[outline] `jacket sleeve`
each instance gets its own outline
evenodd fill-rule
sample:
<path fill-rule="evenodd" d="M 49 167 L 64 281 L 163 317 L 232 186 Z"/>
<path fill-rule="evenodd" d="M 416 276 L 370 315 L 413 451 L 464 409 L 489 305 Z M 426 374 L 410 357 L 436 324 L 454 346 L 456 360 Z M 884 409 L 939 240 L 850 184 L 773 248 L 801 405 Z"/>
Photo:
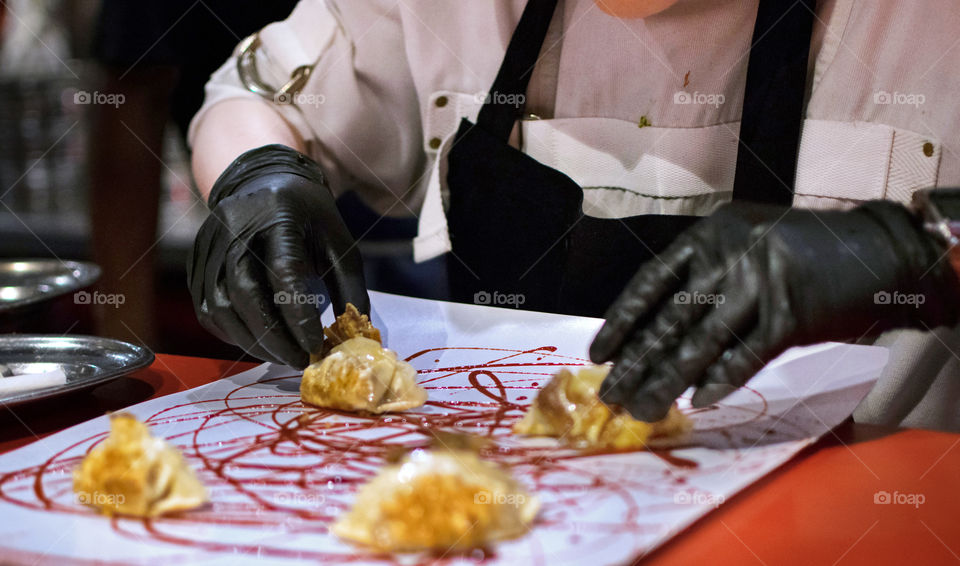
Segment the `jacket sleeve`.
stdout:
<path fill-rule="evenodd" d="M 412 215 L 423 199 L 416 186 L 425 163 L 417 96 L 407 59 L 398 4 L 382 0 L 302 0 L 286 20 L 268 25 L 260 32 L 261 46 L 256 50 L 255 68 L 262 81 L 277 89 L 289 81 L 294 70 L 301 65 L 313 65 L 311 77 L 299 93 L 289 97 L 264 98 L 245 89 L 237 69 L 237 51 L 207 82 L 205 102 L 192 121 L 188 134 L 191 145 L 207 111 L 222 101 L 240 98 L 263 100 L 306 140 L 310 156 L 319 162 L 329 178 L 331 187 L 337 195 L 355 189 L 375 211 L 393 216 Z"/>

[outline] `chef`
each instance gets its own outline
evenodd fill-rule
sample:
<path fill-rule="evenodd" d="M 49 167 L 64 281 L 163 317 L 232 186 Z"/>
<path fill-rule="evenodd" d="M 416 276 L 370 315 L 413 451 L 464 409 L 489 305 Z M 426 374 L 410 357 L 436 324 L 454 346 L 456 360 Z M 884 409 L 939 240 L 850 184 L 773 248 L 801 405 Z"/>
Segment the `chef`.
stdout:
<path fill-rule="evenodd" d="M 960 184 L 960 117 L 950 93 L 960 92 L 955 30 L 960 28 L 960 13 L 946 0 L 909 3 L 763 0 L 506 0 L 474 2 L 302 0 L 290 17 L 246 39 L 207 85 L 207 100 L 190 127 L 195 176 L 211 207 L 188 264 L 189 284 L 199 319 L 213 333 L 263 359 L 303 367 L 322 341 L 322 325 L 311 301 L 277 301 L 276 296 L 309 295 L 322 278 L 338 311 L 348 302 L 369 309 L 359 253 L 334 205 L 335 196 L 356 189 L 382 215 L 418 215 L 417 261 L 447 254 L 452 298 L 469 302 L 521 301 L 527 309 L 607 317 L 590 351 L 594 361 L 616 363 L 601 394 L 644 420 L 658 419 L 689 385 L 697 386 L 694 405 L 713 403 L 747 380 L 758 368 L 790 346 L 834 339 L 873 340 L 891 348 L 891 364 L 854 416 L 864 421 L 960 429 L 960 362 L 960 341 L 949 328 L 958 323 L 958 280 L 951 263 L 953 192 L 920 189 Z"/>

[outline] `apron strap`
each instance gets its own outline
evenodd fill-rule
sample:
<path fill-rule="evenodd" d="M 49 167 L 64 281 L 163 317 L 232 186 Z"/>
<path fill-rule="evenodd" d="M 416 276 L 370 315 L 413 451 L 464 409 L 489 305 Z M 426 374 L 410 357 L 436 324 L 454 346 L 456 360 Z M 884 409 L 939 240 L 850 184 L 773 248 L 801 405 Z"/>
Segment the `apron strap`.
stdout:
<path fill-rule="evenodd" d="M 803 117 L 808 60 L 816 0 L 760 0 L 749 56 L 733 192 L 733 199 L 787 206 L 792 206 L 797 162 Z"/>
<path fill-rule="evenodd" d="M 523 100 L 526 95 L 528 85 L 547 33 L 558 0 L 529 0 L 518 24 L 512 35 L 505 57 L 487 98 L 478 116 L 477 125 L 506 143 L 517 119 L 522 115 L 524 104 L 514 104 L 514 100 Z M 508 99 L 510 103 L 496 103 Z"/>

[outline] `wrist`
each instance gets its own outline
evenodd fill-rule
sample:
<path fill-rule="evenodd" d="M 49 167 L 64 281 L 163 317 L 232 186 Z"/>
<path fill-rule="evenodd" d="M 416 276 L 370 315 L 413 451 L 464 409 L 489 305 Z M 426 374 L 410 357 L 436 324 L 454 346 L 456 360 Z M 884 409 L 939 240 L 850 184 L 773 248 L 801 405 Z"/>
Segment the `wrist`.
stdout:
<path fill-rule="evenodd" d="M 942 257 L 943 251 L 924 229 L 922 221 L 907 208 L 894 202 L 878 200 L 868 202 L 852 210 L 844 212 L 819 212 L 813 216 L 826 231 L 812 223 L 811 235 L 821 231 L 828 250 L 832 239 L 834 243 L 830 261 L 815 265 L 812 272 L 798 279 L 800 290 L 811 304 L 820 304 L 817 317 L 829 317 L 831 312 L 844 312 L 844 321 L 837 324 L 854 335 L 869 332 L 872 336 L 896 328 L 928 329 L 938 326 L 955 324 L 960 317 L 960 285 L 955 274 Z M 809 283 L 817 280 L 818 270 L 826 270 L 832 274 L 818 286 Z M 834 246 L 837 239 L 842 245 Z"/>
<path fill-rule="evenodd" d="M 227 167 L 214 184 L 207 201 L 211 209 L 228 197 L 249 190 L 258 190 L 267 178 L 274 182 L 278 176 L 292 176 L 304 179 L 314 183 L 326 186 L 325 176 L 317 163 L 297 150 L 281 144 L 270 144 L 244 152 Z M 284 184 L 272 182 L 268 183 L 275 188 Z"/>
<path fill-rule="evenodd" d="M 911 205 L 914 214 L 922 221 L 924 230 L 935 243 L 956 277 L 960 280 L 960 189 L 924 189 L 914 193 Z"/>
<path fill-rule="evenodd" d="M 960 278 L 948 258 L 952 246 L 948 238 L 926 220 L 929 211 L 923 213 L 916 204 L 909 208 L 886 201 L 873 201 L 861 207 L 871 213 L 886 229 L 890 239 L 890 245 L 895 248 L 902 264 L 905 268 L 896 287 L 888 291 L 915 295 L 914 301 L 904 309 L 904 315 L 910 322 L 907 326 L 923 329 L 944 325 L 955 325 L 960 319 Z"/>

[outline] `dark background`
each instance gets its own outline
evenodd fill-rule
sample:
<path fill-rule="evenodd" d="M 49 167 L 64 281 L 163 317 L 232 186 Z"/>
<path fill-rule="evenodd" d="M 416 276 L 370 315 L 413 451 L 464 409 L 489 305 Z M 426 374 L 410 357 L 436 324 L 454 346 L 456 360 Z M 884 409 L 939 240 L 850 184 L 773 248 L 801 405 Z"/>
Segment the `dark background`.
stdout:
<path fill-rule="evenodd" d="M 143 344 L 158 352 L 238 359 L 244 352 L 215 339 L 197 324 L 186 287 L 185 262 L 193 237 L 208 211 L 192 184 L 185 134 L 190 119 L 202 102 L 204 82 L 228 57 L 239 41 L 268 23 L 285 18 L 296 3 L 292 0 L 136 0 L 0 0 L 0 260 L 39 258 L 94 261 L 104 274 L 92 290 L 126 297 L 122 306 L 75 304 L 72 294 L 0 315 L 0 332 L 95 334 Z M 340 199 L 341 210 L 360 243 L 370 289 L 435 298 L 447 296 L 443 261 L 413 264 L 410 240 L 416 232 L 416 219 L 380 219 L 352 193 Z M 123 104 L 96 103 L 96 95 L 122 95 Z"/>

